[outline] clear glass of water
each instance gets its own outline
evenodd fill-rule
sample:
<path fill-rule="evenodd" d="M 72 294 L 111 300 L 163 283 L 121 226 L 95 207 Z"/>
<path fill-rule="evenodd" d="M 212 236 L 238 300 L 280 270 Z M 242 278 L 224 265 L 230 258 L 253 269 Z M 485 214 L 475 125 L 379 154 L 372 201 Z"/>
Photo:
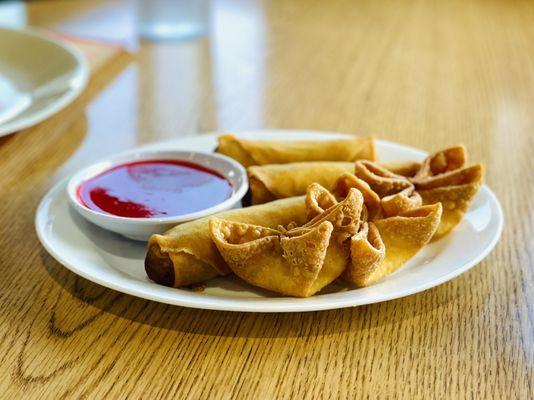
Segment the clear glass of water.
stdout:
<path fill-rule="evenodd" d="M 141 38 L 151 40 L 184 40 L 196 38 L 205 35 L 209 33 L 210 18 L 210 0 L 137 0 L 137 13 L 138 31 Z"/>

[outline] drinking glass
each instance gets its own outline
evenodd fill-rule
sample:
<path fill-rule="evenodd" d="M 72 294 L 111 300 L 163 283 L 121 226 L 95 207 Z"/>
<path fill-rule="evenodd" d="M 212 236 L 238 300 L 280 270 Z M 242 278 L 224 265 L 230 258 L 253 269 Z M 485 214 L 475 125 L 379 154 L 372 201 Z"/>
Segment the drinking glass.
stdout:
<path fill-rule="evenodd" d="M 210 0 L 137 0 L 137 7 L 138 29 L 141 38 L 151 40 L 183 40 L 190 39 L 206 35 L 209 31 L 210 7 Z"/>

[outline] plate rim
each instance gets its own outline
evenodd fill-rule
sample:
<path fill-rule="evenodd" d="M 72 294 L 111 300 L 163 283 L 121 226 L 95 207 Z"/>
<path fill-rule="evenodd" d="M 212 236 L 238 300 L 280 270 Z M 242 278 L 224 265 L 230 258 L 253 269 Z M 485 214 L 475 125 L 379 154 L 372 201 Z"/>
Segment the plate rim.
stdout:
<path fill-rule="evenodd" d="M 54 102 L 37 111 L 32 115 L 21 120 L 21 122 L 17 115 L 0 125 L 0 137 L 7 136 L 31 127 L 45 120 L 65 108 L 79 96 L 87 86 L 89 79 L 89 70 L 88 63 L 85 56 L 82 51 L 70 43 L 56 39 L 50 35 L 47 31 L 37 28 L 31 27 L 16 29 L 14 28 L 0 27 L 0 31 L 7 31 L 12 32 L 35 39 L 47 41 L 54 44 L 71 55 L 76 61 L 80 72 L 76 79 L 79 83 L 70 90 L 67 91 Z"/>
<path fill-rule="evenodd" d="M 181 306 L 190 308 L 223 311 L 246 312 L 303 312 L 329 310 L 377 303 L 404 297 L 430 289 L 455 278 L 472 268 L 483 260 L 495 247 L 499 240 L 503 231 L 504 217 L 501 205 L 496 195 L 486 184 L 482 185 L 479 194 L 484 192 L 491 204 L 497 226 L 494 235 L 482 251 L 475 257 L 449 273 L 443 275 L 438 278 L 403 290 L 380 296 L 376 296 L 368 301 L 353 301 L 349 298 L 324 300 L 323 295 L 301 299 L 289 297 L 280 297 L 252 299 L 234 298 L 217 298 L 211 299 L 200 294 L 188 292 L 186 298 L 181 298 L 182 294 L 175 289 L 162 286 L 156 291 L 152 288 L 153 282 L 144 282 L 131 277 L 125 277 L 142 286 L 136 288 L 121 281 L 108 281 L 89 273 L 66 260 L 50 243 L 45 232 L 46 224 L 41 223 L 42 219 L 49 215 L 43 212 L 50 202 L 56 198 L 56 193 L 64 187 L 70 177 L 66 177 L 54 185 L 44 196 L 37 207 L 34 222 L 37 235 L 39 240 L 48 253 L 61 264 L 72 272 L 92 282 L 111 289 L 137 297 L 166 304 Z M 235 134 L 262 132 L 301 132 L 307 134 L 326 135 L 327 131 L 259 130 L 238 132 Z M 421 153 L 426 153 L 418 149 L 394 142 L 383 140 L 376 140 L 382 143 L 406 148 Z M 162 145 L 177 141 L 173 140 L 145 145 L 127 151 L 134 151 L 140 148 Z M 150 284 L 151 290 L 144 290 L 143 285 Z M 203 134 L 204 138 L 210 134 Z M 285 303 L 289 300 L 290 304 Z"/>

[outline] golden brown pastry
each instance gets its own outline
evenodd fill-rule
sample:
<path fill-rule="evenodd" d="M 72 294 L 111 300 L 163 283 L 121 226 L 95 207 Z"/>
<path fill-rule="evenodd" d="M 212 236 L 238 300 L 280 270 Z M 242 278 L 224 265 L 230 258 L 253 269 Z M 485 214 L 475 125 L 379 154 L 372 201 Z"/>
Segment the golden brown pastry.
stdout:
<path fill-rule="evenodd" d="M 283 294 L 299 297 L 309 297 L 339 277 L 348 265 L 350 257 L 349 240 L 358 230 L 363 203 L 363 197 L 359 191 L 352 189 L 345 199 L 314 218 L 305 225 L 289 230 L 280 227 L 279 230 L 267 229 L 261 226 L 233 222 L 214 218 L 210 223 L 211 235 L 222 256 L 235 274 L 250 284 Z"/>
<path fill-rule="evenodd" d="M 308 220 L 311 220 L 323 213 L 328 209 L 338 204 L 338 201 L 334 195 L 328 190 L 319 184 L 317 183 L 312 183 L 308 188 L 306 193 L 305 202 L 306 209 Z M 344 198 L 348 195 L 349 191 L 347 190 L 343 197 Z"/>
<path fill-rule="evenodd" d="M 318 278 L 318 287 L 322 288 L 341 275 L 349 262 L 350 256 L 349 240 L 358 230 L 361 224 L 361 219 L 363 208 L 364 199 L 361 193 L 355 189 L 351 189 L 343 200 L 329 207 L 322 213 L 312 218 L 310 213 L 307 217 L 312 219 L 300 228 L 293 228 L 292 233 L 298 232 L 301 229 L 310 229 L 325 221 L 329 221 L 333 226 L 333 230 L 328 248 L 324 266 L 323 267 L 324 274 L 320 274 Z M 311 202 L 315 195 L 314 191 L 309 191 L 306 198 L 307 205 Z M 320 198 L 315 201 L 325 207 L 324 200 Z"/>
<path fill-rule="evenodd" d="M 299 297 L 308 297 L 317 291 L 315 283 L 323 267 L 331 234 L 333 229 L 332 224 L 327 221 L 311 229 L 299 231 L 299 234 L 288 235 L 279 231 L 267 229 L 261 226 L 246 224 L 214 218 L 209 221 L 213 239 L 219 250 L 236 275 L 250 284 L 283 294 Z"/>
<path fill-rule="evenodd" d="M 384 262 L 386 254 L 386 248 L 379 231 L 375 224 L 371 222 L 364 222 L 358 233 L 351 238 L 350 246 L 351 258 L 351 264 L 347 266 L 343 274 L 343 279 L 349 283 L 356 287 L 364 287 L 376 282 L 387 274 L 387 264 Z"/>
<path fill-rule="evenodd" d="M 371 161 L 363 160 L 355 162 L 354 175 L 367 183 L 376 194 L 382 198 L 389 195 L 396 194 L 408 188 L 413 187 L 413 184 L 405 177 L 395 174 L 378 164 Z"/>
<path fill-rule="evenodd" d="M 376 219 L 372 222 L 362 220 L 368 215 L 363 212 L 364 198 L 373 202 L 375 207 L 380 207 L 379 196 L 363 181 L 353 176 L 356 184 L 369 193 L 364 194 L 355 187 L 348 188 L 345 198 L 339 202 L 333 194 L 318 184 L 309 185 L 305 204 L 311 221 L 297 228 L 292 223 L 289 229 L 270 229 L 260 226 L 213 219 L 210 223 L 212 237 L 221 254 L 234 273 L 250 284 L 271 290 L 282 294 L 300 297 L 308 297 L 320 290 L 341 275 L 348 282 L 356 287 L 365 287 L 377 282 L 402 266 L 428 243 L 434 234 L 441 219 L 442 207 L 440 203 L 415 208 L 392 217 Z"/>
<path fill-rule="evenodd" d="M 399 175 L 406 177 L 413 177 L 420 170 L 421 164 L 417 162 L 405 161 L 407 162 L 380 162 L 379 165 L 393 173 Z"/>
<path fill-rule="evenodd" d="M 439 202 L 443 205 L 443 214 L 441 223 L 435 235 L 435 239 L 439 238 L 450 232 L 463 218 L 483 182 L 483 169 L 481 164 L 467 165 L 467 153 L 465 147 L 460 145 L 452 147 L 436 152 L 425 159 L 416 175 L 410 179 L 414 184 L 417 192 L 422 197 L 424 205 Z"/>
<path fill-rule="evenodd" d="M 216 151 L 234 159 L 246 167 L 255 165 L 278 164 L 311 161 L 354 161 L 360 159 L 376 160 L 376 153 L 374 139 L 370 137 L 347 137 L 347 139 L 336 139 L 321 141 L 277 141 L 240 139 L 228 134 L 220 136 Z"/>
<path fill-rule="evenodd" d="M 375 283 L 398 269 L 419 252 L 431 239 L 439 226 L 442 212 L 441 203 L 425 206 L 405 212 L 400 215 L 371 222 L 351 239 L 351 263 L 346 270 L 343 276 L 345 280 L 357 287 L 365 287 Z"/>
<path fill-rule="evenodd" d="M 162 235 L 154 235 L 149 239 L 147 255 L 145 261 L 145 269 L 149 278 L 163 285 L 177 287 L 202 282 L 217 276 L 228 274 L 230 271 L 211 240 L 209 230 L 209 217 L 201 219 L 178 225 Z M 250 224 L 261 224 L 267 227 L 276 227 L 280 225 L 286 225 L 293 221 L 301 225 L 306 222 L 305 200 L 303 196 L 276 201 L 262 205 L 227 211 L 218 214 L 219 218 Z"/>
<path fill-rule="evenodd" d="M 349 162 L 320 161 L 316 162 L 299 162 L 284 164 L 272 164 L 247 167 L 250 190 L 252 197 L 252 204 L 261 204 L 272 200 L 302 195 L 306 193 L 307 187 L 313 183 L 318 183 L 330 191 L 341 174 L 354 172 L 354 162 Z M 404 162 L 402 163 L 377 164 L 395 174 L 402 176 L 413 176 L 420 168 L 420 163 Z"/>
<path fill-rule="evenodd" d="M 355 163 L 355 175 L 351 174 L 344 174 L 338 178 L 333 190 L 334 195 L 338 198 L 342 198 L 346 193 L 348 189 L 354 187 L 361 191 L 364 195 L 366 208 L 369 213 L 368 218 L 370 220 L 398 215 L 402 213 L 418 207 L 423 204 L 422 199 L 415 189 L 414 185 L 406 177 L 392 173 L 376 163 L 362 160 Z"/>
<path fill-rule="evenodd" d="M 249 185 L 252 196 L 252 204 L 260 204 L 277 199 L 297 196 L 305 194 L 308 186 L 315 182 L 329 189 L 341 174 L 347 172 L 352 172 L 354 169 L 354 162 L 320 162 L 303 162 L 284 164 L 273 164 L 258 166 L 252 166 L 248 168 Z"/>
<path fill-rule="evenodd" d="M 306 200 L 306 207 L 310 217 L 324 213 L 326 208 L 336 207 L 337 199 L 343 198 L 349 191 L 359 190 L 363 196 L 366 213 L 362 213 L 360 227 L 357 233 L 350 238 L 350 260 L 343 274 L 343 278 L 355 287 L 365 287 L 377 282 L 402 266 L 428 243 L 435 233 L 440 223 L 442 212 L 442 207 L 440 203 L 426 206 L 421 206 L 420 202 L 410 202 L 408 207 L 402 206 L 393 210 L 394 216 L 384 218 L 384 201 L 370 187 L 366 182 L 350 174 L 346 174 L 339 179 L 334 195 L 319 185 L 315 184 L 310 186 Z M 398 194 L 391 194 L 384 199 L 392 198 Z M 401 188 L 400 196 L 406 190 Z"/>

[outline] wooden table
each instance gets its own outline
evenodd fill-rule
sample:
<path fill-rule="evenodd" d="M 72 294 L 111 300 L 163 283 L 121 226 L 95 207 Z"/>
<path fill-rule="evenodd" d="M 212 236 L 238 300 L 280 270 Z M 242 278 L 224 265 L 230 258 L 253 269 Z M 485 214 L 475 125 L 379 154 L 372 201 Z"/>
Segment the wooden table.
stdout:
<path fill-rule="evenodd" d="M 424 398 L 525 399 L 534 397 L 534 200 L 534 4 L 524 1 L 384 2 L 320 1 L 214 1 L 211 38 L 186 42 L 142 43 L 132 56 L 117 57 L 94 76 L 84 94 L 64 111 L 34 128 L 0 139 L 0 259 L 3 275 L 0 284 L 0 343 L 1 387 L 2 398 L 255 398 Z M 487 182 L 495 190 L 504 207 L 506 227 L 498 247 L 475 268 L 446 284 L 407 298 L 351 309 L 295 314 L 249 314 L 192 310 L 146 301 L 100 287 L 69 272 L 46 253 L 37 240 L 33 220 L 38 202 L 53 183 L 94 160 L 138 144 L 218 130 L 240 130 L 265 127 L 329 130 L 369 134 L 430 150 L 459 142 L 466 143 L 474 159 L 485 162 Z M 132 3 L 106 2 L 43 1 L 26 4 L 27 24 L 71 34 L 134 44 Z"/>

